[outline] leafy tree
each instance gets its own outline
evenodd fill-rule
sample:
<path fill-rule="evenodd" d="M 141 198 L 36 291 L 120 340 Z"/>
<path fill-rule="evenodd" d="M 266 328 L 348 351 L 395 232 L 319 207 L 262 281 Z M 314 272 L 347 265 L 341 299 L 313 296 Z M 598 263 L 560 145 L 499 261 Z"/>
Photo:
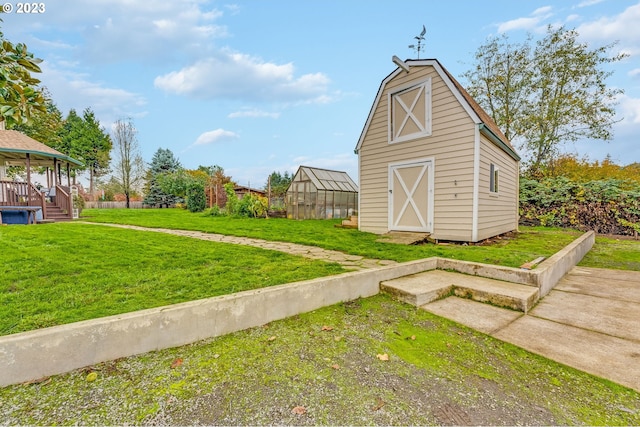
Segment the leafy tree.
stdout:
<path fill-rule="evenodd" d="M 622 187 L 627 189 L 640 186 L 640 164 L 636 163 L 625 166 L 618 165 L 608 156 L 602 161 L 595 161 L 591 162 L 586 158 L 580 159 L 570 155 L 565 155 L 560 156 L 552 162 L 550 167 L 546 171 L 545 177 L 551 178 L 560 177 L 566 177 L 573 181 L 582 183 L 592 181 L 613 179 L 618 180 L 623 183 Z"/>
<path fill-rule="evenodd" d="M 130 197 L 143 182 L 145 174 L 144 162 L 140 153 L 140 148 L 136 136 L 137 132 L 130 119 L 121 119 L 115 122 L 112 136 L 113 148 L 115 152 L 114 177 L 120 188 L 119 189 L 125 196 L 126 208 L 130 208 Z"/>
<path fill-rule="evenodd" d="M 175 194 L 184 194 L 185 188 L 179 191 L 167 189 L 169 184 L 165 183 L 164 188 L 161 182 L 162 176 L 175 173 L 182 169 L 180 162 L 174 155 L 171 150 L 159 148 L 154 155 L 147 171 L 147 182 L 145 192 L 144 204 L 152 206 L 160 206 L 164 205 L 169 206 L 182 202 L 182 198 Z"/>
<path fill-rule="evenodd" d="M 3 33 L 0 31 L 0 121 L 5 121 L 8 129 L 15 124 L 25 124 L 29 122 L 35 111 L 46 112 L 46 100 L 42 92 L 36 86 L 41 82 L 30 74 L 32 73 L 40 73 L 41 69 L 38 64 L 43 61 L 29 52 L 27 46 L 22 43 L 15 44 L 5 39 Z"/>
<path fill-rule="evenodd" d="M 217 164 L 212 166 L 199 166 L 198 170 L 205 174 L 208 178 L 205 184 L 205 192 L 208 202 L 209 207 L 217 206 L 218 208 L 226 205 L 227 199 L 224 185 L 231 182 L 231 177 L 226 175 L 223 168 Z"/>
<path fill-rule="evenodd" d="M 61 145 L 61 137 L 64 124 L 62 114 L 56 105 L 51 99 L 46 88 L 42 88 L 42 93 L 46 100 L 44 111 L 36 110 L 32 111 L 32 120 L 27 123 L 14 123 L 10 128 L 21 132 L 38 141 L 55 149 Z"/>
<path fill-rule="evenodd" d="M 521 44 L 510 44 L 506 36 L 491 39 L 476 51 L 474 68 L 463 75 L 469 80 L 468 91 L 488 112 L 509 139 L 519 142 L 520 147 L 526 151 L 530 173 L 536 174 L 559 155 L 559 147 L 564 143 L 585 138 L 607 140 L 612 138 L 611 128 L 614 123 L 616 97 L 623 90 L 607 87 L 606 80 L 613 72 L 603 70 L 604 65 L 624 59 L 625 54 L 610 56 L 608 52 L 614 47 L 615 43 L 591 49 L 586 43 L 579 43 L 577 31 L 548 26 L 546 36 L 531 47 L 531 38 Z"/>
<path fill-rule="evenodd" d="M 275 171 L 270 174 L 270 175 L 265 186 L 265 190 L 270 192 L 271 204 L 280 206 L 284 205 L 285 195 L 286 197 L 286 192 L 293 178 L 293 175 L 290 175 L 286 170 L 283 175 L 279 172 Z"/>

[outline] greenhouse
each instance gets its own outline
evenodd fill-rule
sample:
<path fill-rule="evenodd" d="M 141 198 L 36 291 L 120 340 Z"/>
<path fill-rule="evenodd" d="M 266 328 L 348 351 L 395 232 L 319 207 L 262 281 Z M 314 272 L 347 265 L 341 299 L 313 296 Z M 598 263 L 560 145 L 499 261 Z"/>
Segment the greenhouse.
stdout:
<path fill-rule="evenodd" d="M 286 194 L 287 217 L 291 219 L 320 219 L 347 218 L 352 215 L 356 215 L 358 199 L 358 187 L 346 172 L 336 171 L 300 166 L 293 178 Z"/>

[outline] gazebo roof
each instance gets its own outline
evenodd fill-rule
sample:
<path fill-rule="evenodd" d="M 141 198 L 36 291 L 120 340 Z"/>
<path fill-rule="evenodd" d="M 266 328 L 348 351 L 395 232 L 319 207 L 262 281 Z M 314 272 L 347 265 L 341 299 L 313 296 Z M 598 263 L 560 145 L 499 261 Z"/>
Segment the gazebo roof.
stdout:
<path fill-rule="evenodd" d="M 62 153 L 15 130 L 0 130 L 0 160 L 4 160 L 10 165 L 24 165 L 27 155 L 30 154 L 30 164 L 34 166 L 48 166 L 53 158 L 79 166 L 83 165 L 81 162 Z"/>

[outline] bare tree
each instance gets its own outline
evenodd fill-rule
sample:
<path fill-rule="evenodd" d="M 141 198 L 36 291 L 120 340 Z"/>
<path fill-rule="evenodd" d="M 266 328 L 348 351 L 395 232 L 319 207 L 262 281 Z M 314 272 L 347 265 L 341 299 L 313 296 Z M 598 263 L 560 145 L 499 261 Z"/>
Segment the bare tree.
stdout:
<path fill-rule="evenodd" d="M 114 125 L 112 133 L 112 137 L 115 163 L 114 168 L 114 176 L 126 198 L 126 208 L 130 208 L 130 199 L 132 192 L 139 188 L 142 184 L 145 174 L 144 162 L 140 153 L 140 148 L 136 136 L 137 131 L 133 125 L 130 119 L 120 119 Z"/>

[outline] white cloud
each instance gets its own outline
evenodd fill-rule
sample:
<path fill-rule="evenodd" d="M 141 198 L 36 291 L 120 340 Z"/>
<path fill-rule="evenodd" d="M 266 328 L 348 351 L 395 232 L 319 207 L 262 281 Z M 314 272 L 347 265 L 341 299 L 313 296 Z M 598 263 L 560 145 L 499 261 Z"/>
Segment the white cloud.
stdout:
<path fill-rule="evenodd" d="M 100 83 L 90 81 L 88 75 L 66 68 L 63 63 L 55 64 L 46 62 L 42 64 L 43 72 L 41 76 L 42 84 L 48 88 L 56 104 L 65 115 L 70 109 L 81 111 L 89 105 L 103 123 L 105 125 L 122 117 L 141 117 L 147 114 L 145 110 L 147 102 L 142 95 L 119 88 L 106 86 Z"/>
<path fill-rule="evenodd" d="M 193 145 L 207 145 L 216 143 L 223 142 L 231 141 L 239 139 L 239 135 L 237 133 L 219 128 L 219 129 L 214 130 L 202 133 L 196 140 Z"/>
<path fill-rule="evenodd" d="M 640 54 L 640 24 L 640 3 L 626 8 L 622 13 L 612 17 L 604 17 L 592 22 L 586 23 L 579 26 L 576 30 L 583 37 L 590 40 L 619 40 L 621 49 L 632 54 Z"/>
<path fill-rule="evenodd" d="M 541 24 L 550 17 L 553 16 L 552 7 L 546 6 L 534 10 L 529 17 L 524 17 L 518 18 L 498 24 L 498 32 L 502 33 L 515 30 L 523 30 L 532 31 L 530 30 L 540 31 Z"/>
<path fill-rule="evenodd" d="M 581 8 L 591 6 L 600 3 L 605 0 L 586 0 L 576 5 L 578 6 L 574 6 L 574 8 Z"/>
<path fill-rule="evenodd" d="M 200 0 L 157 0 L 149 1 L 113 0 L 92 0 L 89 7 L 86 0 L 64 0 L 64 7 L 49 5 L 44 23 L 34 19 L 20 19 L 7 24 L 12 31 L 25 35 L 20 40 L 40 38 L 46 40 L 49 30 L 63 28 L 65 34 L 73 34 L 76 54 L 83 62 L 101 64 L 132 60 L 141 62 L 162 63 L 175 59 L 192 58 L 210 48 L 214 40 L 228 36 L 226 27 L 215 23 L 223 15 L 222 11 L 208 7 Z"/>
<path fill-rule="evenodd" d="M 280 113 L 276 112 L 269 112 L 256 109 L 247 109 L 231 113 L 226 117 L 231 118 L 271 118 L 276 119 L 280 117 Z"/>
<path fill-rule="evenodd" d="M 640 78 L 640 68 L 636 68 L 628 72 L 628 75 L 633 78 Z"/>
<path fill-rule="evenodd" d="M 307 74 L 297 77 L 293 74 L 295 70 L 292 63 L 280 64 L 271 63 L 246 54 L 222 52 L 220 55 L 201 60 L 180 70 L 156 77 L 153 84 L 158 88 L 167 92 L 199 98 L 208 99 L 220 98 L 275 102 L 328 102 L 327 88 L 330 80 L 322 73 Z"/>
<path fill-rule="evenodd" d="M 621 119 L 621 120 L 618 126 L 624 127 L 627 126 L 635 126 L 637 130 L 637 128 L 640 123 L 640 98 L 636 98 L 630 97 L 626 95 L 621 95 L 618 99 L 619 104 L 617 109 L 618 115 Z"/>

